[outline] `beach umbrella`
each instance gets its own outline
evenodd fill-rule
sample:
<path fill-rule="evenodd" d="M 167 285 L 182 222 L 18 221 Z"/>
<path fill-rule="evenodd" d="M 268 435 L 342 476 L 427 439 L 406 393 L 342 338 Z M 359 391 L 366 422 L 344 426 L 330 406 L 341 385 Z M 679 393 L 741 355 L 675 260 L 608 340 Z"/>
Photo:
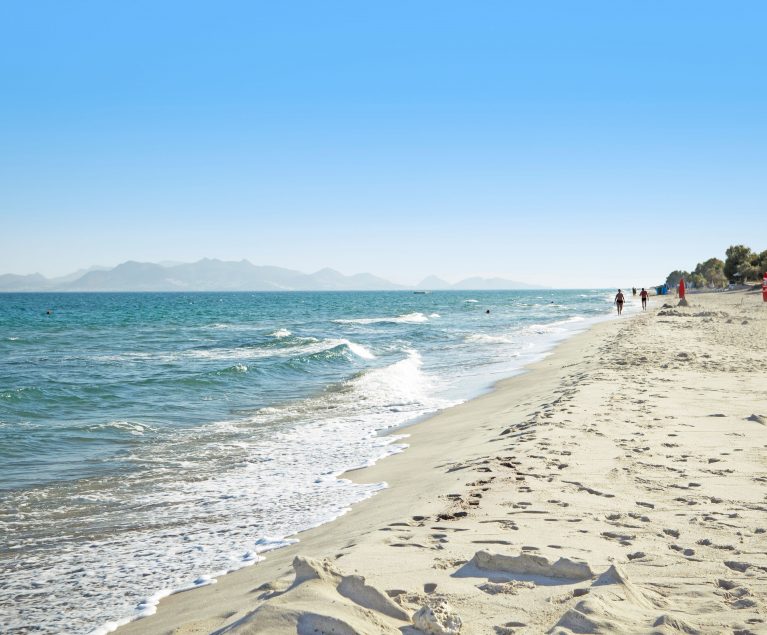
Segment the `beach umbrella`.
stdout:
<path fill-rule="evenodd" d="M 679 284 L 679 298 L 684 300 L 685 296 L 685 282 L 683 278 L 681 278 Z"/>

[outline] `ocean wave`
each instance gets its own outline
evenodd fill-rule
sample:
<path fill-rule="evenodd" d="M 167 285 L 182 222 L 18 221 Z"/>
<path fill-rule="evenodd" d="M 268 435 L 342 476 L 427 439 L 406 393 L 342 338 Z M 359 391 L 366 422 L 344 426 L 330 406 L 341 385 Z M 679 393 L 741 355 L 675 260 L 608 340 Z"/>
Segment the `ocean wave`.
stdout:
<path fill-rule="evenodd" d="M 214 323 L 200 327 L 204 329 L 223 330 L 250 331 L 258 331 L 262 330 L 262 327 L 253 324 L 233 323 Z"/>
<path fill-rule="evenodd" d="M 364 325 L 390 323 L 395 324 L 404 323 L 411 324 L 428 322 L 429 318 L 421 312 L 413 312 L 407 314 L 391 317 L 362 318 L 354 319 L 340 319 L 334 320 L 335 323 L 344 324 L 362 324 Z"/>
<path fill-rule="evenodd" d="M 494 335 L 488 334 L 476 333 L 468 335 L 464 338 L 466 342 L 472 342 L 486 344 L 511 344 L 515 343 L 515 339 L 509 335 Z"/>
<path fill-rule="evenodd" d="M 462 302 L 467 303 L 478 303 L 479 301 L 475 299 L 466 299 Z"/>
<path fill-rule="evenodd" d="M 286 329 L 282 328 L 270 334 L 271 337 L 274 337 L 280 339 L 287 337 L 291 335 L 291 331 L 290 331 Z"/>
<path fill-rule="evenodd" d="M 104 362 L 112 364 L 117 363 L 154 362 L 159 363 L 181 363 L 187 360 L 214 361 L 233 361 L 244 362 L 268 358 L 299 358 L 319 354 L 343 346 L 361 359 L 372 360 L 376 357 L 366 346 L 343 338 L 318 339 L 313 337 L 292 338 L 287 342 L 290 333 L 286 330 L 279 335 L 275 335 L 277 342 L 250 346 L 193 348 L 174 352 L 168 351 L 146 352 L 136 351 L 110 355 L 101 355 L 90 357 L 92 361 Z M 0 398 L 11 399 L 10 395 L 0 393 Z M 246 372 L 235 365 L 232 367 L 239 372 Z"/>
<path fill-rule="evenodd" d="M 229 373 L 235 374 L 248 373 L 249 367 L 245 364 L 239 363 L 222 370 L 217 371 L 217 374 L 221 375 L 222 374 L 231 374 Z"/>
<path fill-rule="evenodd" d="M 111 431 L 126 432 L 135 436 L 142 436 L 146 431 L 152 429 L 148 426 L 149 425 L 126 421 L 116 421 L 111 421 L 103 423 L 90 425 L 85 428 L 88 432 L 94 432 Z"/>
<path fill-rule="evenodd" d="M 380 420 L 380 427 L 387 427 L 386 420 L 395 412 L 405 413 L 415 410 L 418 415 L 422 410 L 444 407 L 447 401 L 433 398 L 434 380 L 422 371 L 423 359 L 415 349 L 407 349 L 403 359 L 383 367 L 366 370 L 345 381 L 327 387 L 322 395 L 283 405 L 265 407 L 258 410 L 248 425 L 255 423 L 260 427 L 302 419 L 309 417 L 316 422 L 322 420 L 321 412 L 335 419 L 349 417 L 358 422 L 361 416 Z M 222 422 L 216 425 L 238 425 L 231 422 Z M 401 416 L 394 417 L 397 424 L 401 423 Z"/>
<path fill-rule="evenodd" d="M 533 324 L 525 327 L 522 331 L 530 332 L 536 334 L 552 334 L 565 332 L 568 329 L 564 328 L 566 325 L 585 321 L 584 316 L 576 315 L 563 320 L 560 320 L 545 324 Z"/>
<path fill-rule="evenodd" d="M 246 347 L 233 348 L 193 349 L 183 353 L 183 357 L 211 360 L 244 360 L 264 358 L 300 358 L 320 354 L 341 347 L 345 347 L 355 355 L 363 359 L 375 359 L 375 355 L 363 345 L 343 338 L 338 338 L 319 340 L 315 338 L 306 338 L 291 346 L 276 348 Z"/>
<path fill-rule="evenodd" d="M 405 358 L 388 366 L 366 372 L 347 383 L 361 397 L 369 403 L 388 408 L 405 404 L 428 404 L 430 400 L 429 396 L 433 383 L 422 371 L 423 360 L 419 352 L 410 348 Z"/>
<path fill-rule="evenodd" d="M 368 349 L 364 346 L 347 340 L 341 340 L 341 342 L 347 346 L 350 351 L 359 357 L 363 359 L 371 360 L 377 357 Z"/>
<path fill-rule="evenodd" d="M 36 387 L 20 387 L 11 390 L 0 392 L 0 399 L 14 402 L 32 398 L 38 398 L 43 396 L 43 391 Z"/>

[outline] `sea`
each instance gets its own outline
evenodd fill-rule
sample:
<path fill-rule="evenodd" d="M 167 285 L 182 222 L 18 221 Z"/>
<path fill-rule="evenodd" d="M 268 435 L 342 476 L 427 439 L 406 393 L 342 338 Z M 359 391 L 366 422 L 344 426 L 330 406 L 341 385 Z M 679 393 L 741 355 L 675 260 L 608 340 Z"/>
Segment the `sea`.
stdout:
<path fill-rule="evenodd" d="M 356 484 L 342 477 L 345 471 L 370 464 L 407 447 L 407 424 L 480 394 L 548 353 L 560 340 L 614 315 L 613 292 L 602 290 L 531 291 L 183 293 L 0 294 L 0 621 L 5 633 L 102 635 L 135 618 L 153 613 L 160 598 L 174 591 L 213 583 L 223 574 L 258 562 L 268 551 L 297 541 L 296 533 L 330 521 L 383 488 L 387 483 Z"/>

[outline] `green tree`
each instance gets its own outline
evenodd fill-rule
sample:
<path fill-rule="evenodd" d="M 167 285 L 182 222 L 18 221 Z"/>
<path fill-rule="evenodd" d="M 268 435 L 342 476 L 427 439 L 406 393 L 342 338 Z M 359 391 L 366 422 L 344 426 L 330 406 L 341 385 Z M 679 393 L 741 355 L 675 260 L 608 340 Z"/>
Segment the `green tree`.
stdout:
<path fill-rule="evenodd" d="M 767 271 L 767 250 L 765 250 L 758 255 L 757 269 L 759 269 L 759 273 L 763 276 Z"/>
<path fill-rule="evenodd" d="M 692 273 L 690 277 L 690 281 L 694 286 L 696 288 L 704 288 L 708 285 L 708 281 L 702 274 L 698 273 Z"/>
<path fill-rule="evenodd" d="M 666 284 L 670 288 L 676 287 L 679 283 L 680 279 L 685 278 L 686 280 L 690 278 L 690 274 L 686 271 L 676 270 L 667 275 Z"/>
<path fill-rule="evenodd" d="M 693 273 L 704 277 L 705 282 L 702 286 L 706 286 L 719 287 L 726 286 L 727 282 L 727 278 L 724 273 L 724 262 L 717 258 L 711 258 L 697 265 Z"/>
<path fill-rule="evenodd" d="M 751 263 L 755 255 L 748 247 L 742 245 L 732 245 L 726 251 L 726 258 L 723 270 L 725 275 L 730 281 L 739 280 L 745 280 L 749 278 L 754 278 L 756 267 Z"/>

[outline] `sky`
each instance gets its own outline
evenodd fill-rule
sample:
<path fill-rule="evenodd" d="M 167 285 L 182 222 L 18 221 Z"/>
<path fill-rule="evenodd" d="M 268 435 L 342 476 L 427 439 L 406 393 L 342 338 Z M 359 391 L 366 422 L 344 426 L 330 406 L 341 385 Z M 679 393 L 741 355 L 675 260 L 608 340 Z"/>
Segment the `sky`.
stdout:
<path fill-rule="evenodd" d="M 661 282 L 671 269 L 687 269 L 739 242 L 765 250 L 767 193 L 767 3 L 663 0 L 547 1 L 298 2 L 133 0 L 129 2 L 8 0 L 0 8 L 0 273 L 61 275 L 93 265 L 111 266 L 127 260 L 188 262 L 208 257 L 288 267 L 310 272 L 329 266 L 346 273 L 370 272 L 405 284 L 434 273 L 452 281 L 472 275 L 499 276 L 555 287 L 640 286 Z"/>

